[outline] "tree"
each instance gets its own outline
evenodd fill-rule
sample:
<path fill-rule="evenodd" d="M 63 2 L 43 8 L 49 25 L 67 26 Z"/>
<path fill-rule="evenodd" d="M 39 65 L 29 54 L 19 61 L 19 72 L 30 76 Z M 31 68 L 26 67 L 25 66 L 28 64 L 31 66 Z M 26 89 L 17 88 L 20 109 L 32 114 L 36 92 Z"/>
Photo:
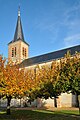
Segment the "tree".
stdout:
<path fill-rule="evenodd" d="M 53 61 L 52 64 L 40 66 L 39 68 L 39 65 L 36 69 L 36 84 L 37 84 L 36 88 L 31 91 L 31 93 L 32 99 L 34 95 L 34 99 L 38 97 L 41 98 L 49 99 L 47 98 L 51 97 L 50 98 L 54 97 L 55 103 L 55 107 L 57 107 L 57 103 L 56 98 L 61 94 L 62 90 L 58 88 L 61 86 L 59 85 L 58 85 L 57 81 L 58 83 L 58 78 L 59 74 L 58 76 L 59 72 L 60 66 L 58 62 L 57 61 Z"/>
<path fill-rule="evenodd" d="M 20 97 L 20 98 L 24 96 L 25 95 L 27 95 L 27 92 L 29 87 L 28 85 L 30 84 L 26 84 L 26 78 L 24 73 L 24 69 L 22 69 L 20 70 L 18 65 L 15 64 L 14 66 L 12 63 L 7 63 L 5 66 L 5 63 L 3 59 L 1 57 L 0 64 L 0 94 L 3 98 L 3 95 L 6 99 L 7 97 L 7 114 L 10 114 L 10 104 L 12 97 L 16 97 L 14 98 L 19 97 Z"/>
<path fill-rule="evenodd" d="M 77 95 L 77 96 L 80 95 L 80 53 L 75 53 L 75 55 L 71 56 L 69 52 L 68 52 L 64 58 L 64 59 L 60 61 L 61 67 L 60 72 L 59 83 L 63 84 L 62 85 L 62 88 L 60 89 L 63 89 L 63 92 L 68 92 L 68 91 Z"/>
<path fill-rule="evenodd" d="M 55 106 L 57 106 L 56 99 L 62 92 L 70 92 L 74 93 L 78 95 L 80 94 L 80 53 L 75 53 L 75 55 L 71 56 L 69 52 L 69 50 L 66 55 L 65 54 L 64 58 L 58 59 L 60 60 L 53 61 L 51 65 L 50 64 L 48 65 L 44 65 L 39 68 L 38 66 L 36 73 L 36 78 L 37 84 L 36 88 L 31 91 L 31 95 L 35 97 L 33 98 L 41 97 L 39 98 L 44 97 L 46 100 L 49 97 L 54 97 L 55 99 Z"/>
<path fill-rule="evenodd" d="M 31 105 L 31 103 L 34 99 L 34 96 L 32 96 L 32 90 L 34 90 L 35 89 L 37 85 L 36 84 L 35 76 L 35 72 L 33 68 L 31 69 L 26 69 L 25 72 L 25 77 L 26 81 L 25 86 L 28 86 L 28 103 L 29 101 Z"/>
<path fill-rule="evenodd" d="M 0 54 L 0 88 L 3 86 L 3 73 L 4 67 L 5 59 L 3 59 L 3 58 Z M 1 96 L 1 91 L 0 93 L 0 98 Z M 0 90 L 1 90 L 2 89 L 0 89 Z"/>

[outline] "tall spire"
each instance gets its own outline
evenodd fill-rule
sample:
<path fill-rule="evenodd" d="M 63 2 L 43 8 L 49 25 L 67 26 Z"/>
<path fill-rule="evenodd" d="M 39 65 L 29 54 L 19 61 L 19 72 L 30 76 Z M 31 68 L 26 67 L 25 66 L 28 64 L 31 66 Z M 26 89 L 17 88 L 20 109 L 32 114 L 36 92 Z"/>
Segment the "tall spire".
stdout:
<path fill-rule="evenodd" d="M 21 40 L 24 41 L 24 37 L 22 27 L 20 15 L 20 7 L 19 5 L 18 12 L 18 16 L 16 28 L 13 41 Z"/>
<path fill-rule="evenodd" d="M 22 27 L 20 14 L 20 5 L 18 8 L 18 16 L 16 28 L 13 40 L 7 44 L 9 44 L 20 40 L 24 42 L 28 45 L 30 44 L 26 43 L 26 40 L 25 42 L 24 37 Z"/>

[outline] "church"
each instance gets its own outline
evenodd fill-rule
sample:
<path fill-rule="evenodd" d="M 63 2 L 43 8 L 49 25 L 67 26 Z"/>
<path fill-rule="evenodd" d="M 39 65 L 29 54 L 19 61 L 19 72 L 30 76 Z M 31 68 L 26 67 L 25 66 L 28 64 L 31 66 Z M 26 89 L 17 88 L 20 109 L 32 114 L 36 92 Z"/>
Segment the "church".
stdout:
<path fill-rule="evenodd" d="M 29 45 L 25 40 L 22 27 L 20 12 L 20 7 L 18 11 L 18 16 L 16 28 L 13 40 L 8 43 L 8 59 L 14 62 L 16 62 L 16 61 L 20 64 L 20 68 L 25 67 L 23 68 L 27 68 L 25 69 L 35 67 L 38 65 L 44 65 L 51 64 L 53 60 L 58 60 L 63 57 L 64 57 L 64 55 L 68 52 L 66 51 L 70 51 L 72 56 L 73 55 L 74 55 L 76 51 L 79 52 L 80 52 L 80 45 L 74 46 L 69 48 L 58 50 L 60 51 L 49 52 L 51 53 L 44 54 L 30 58 L 29 57 L 28 55 Z M 63 93 L 58 97 L 60 98 L 57 98 L 57 107 L 71 107 L 76 106 L 76 96 L 70 93 L 71 94 Z M 42 100 L 38 98 L 37 101 L 38 105 L 37 106 L 40 107 L 45 103 L 45 106 L 54 107 L 55 107 L 54 104 L 54 99 L 48 98 L 50 99 L 44 100 Z M 19 100 L 14 100 L 16 101 L 11 103 L 12 105 L 13 106 L 17 105 L 18 107 L 19 103 Z M 32 106 L 36 106 L 36 101 L 36 99 L 33 103 L 32 101 Z M 6 105 L 6 102 L 5 103 Z M 23 105 L 23 102 L 22 103 Z"/>

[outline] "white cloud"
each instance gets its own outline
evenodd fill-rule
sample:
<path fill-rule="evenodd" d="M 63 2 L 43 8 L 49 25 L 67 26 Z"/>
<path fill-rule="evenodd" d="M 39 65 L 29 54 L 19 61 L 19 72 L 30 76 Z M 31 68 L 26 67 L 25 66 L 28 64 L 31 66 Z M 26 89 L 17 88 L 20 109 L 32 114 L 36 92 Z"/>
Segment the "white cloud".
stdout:
<path fill-rule="evenodd" d="M 69 27 L 67 28 L 71 30 L 72 28 L 73 30 L 76 25 L 80 25 L 80 1 L 79 1 L 77 2 L 71 7 L 65 10 L 63 14 L 63 18 L 64 18 L 61 23 L 61 24 L 67 26 L 65 27 Z"/>
<path fill-rule="evenodd" d="M 66 27 L 67 29 L 66 37 L 64 39 L 64 45 L 65 47 L 69 47 L 80 44 L 80 1 L 77 2 L 71 7 L 67 9 L 64 13 L 64 19 L 62 25 Z"/>
<path fill-rule="evenodd" d="M 70 36 L 64 39 L 64 41 L 68 42 L 78 40 L 80 40 L 80 34 L 75 34 L 77 35 Z"/>
<path fill-rule="evenodd" d="M 80 34 L 74 34 L 76 35 L 69 36 L 65 38 L 64 37 L 64 41 L 65 47 L 69 47 L 75 45 L 80 44 Z"/>

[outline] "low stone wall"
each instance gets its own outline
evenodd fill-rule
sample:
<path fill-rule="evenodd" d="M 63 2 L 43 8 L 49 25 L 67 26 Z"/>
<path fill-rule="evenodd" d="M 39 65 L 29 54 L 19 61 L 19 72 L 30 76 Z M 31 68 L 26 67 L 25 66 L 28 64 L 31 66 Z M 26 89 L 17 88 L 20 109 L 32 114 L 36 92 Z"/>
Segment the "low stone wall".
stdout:
<path fill-rule="evenodd" d="M 47 99 L 48 100 L 38 98 L 32 102 L 31 103 L 31 104 L 27 102 L 27 98 L 22 99 L 24 98 L 20 99 L 14 99 L 14 97 L 11 101 L 11 107 L 25 107 L 29 106 L 30 107 L 39 107 L 37 108 L 44 107 L 55 107 L 55 103 L 53 102 L 55 102 L 54 97 L 52 100 L 51 98 Z M 69 94 L 67 93 L 62 93 L 56 100 L 57 106 L 58 108 L 63 107 L 72 107 L 76 106 L 76 95 L 74 95 L 70 93 Z M 5 99 L 0 99 L 0 106 L 2 107 L 6 107 L 7 105 L 7 100 Z"/>

